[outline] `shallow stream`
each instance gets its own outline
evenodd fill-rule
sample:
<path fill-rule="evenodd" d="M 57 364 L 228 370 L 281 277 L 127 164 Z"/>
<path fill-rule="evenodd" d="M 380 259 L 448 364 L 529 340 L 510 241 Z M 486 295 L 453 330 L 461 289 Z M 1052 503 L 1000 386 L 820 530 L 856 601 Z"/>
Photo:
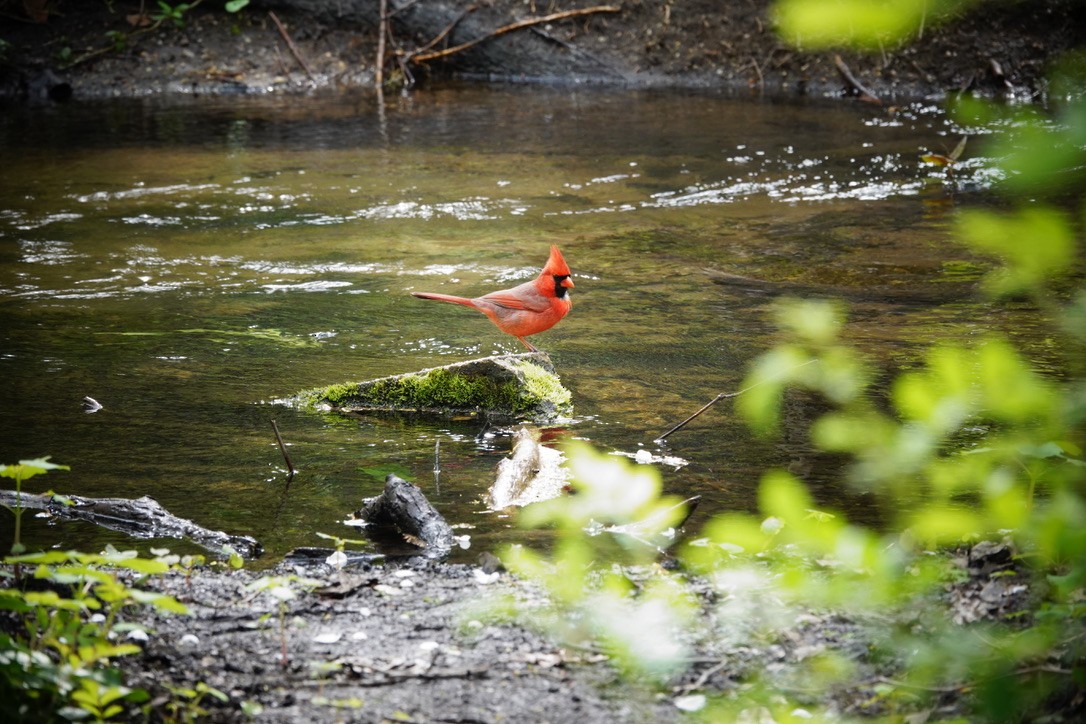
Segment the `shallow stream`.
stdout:
<path fill-rule="evenodd" d="M 969 149 L 952 183 L 919 156 L 953 149 L 961 133 L 936 106 L 916 102 L 893 110 L 848 102 L 778 102 L 704 94 L 571 89 L 452 87 L 376 102 L 373 97 L 116 101 L 7 109 L 0 119 L 0 462 L 46 456 L 73 469 L 34 479 L 27 488 L 93 496 L 154 497 L 170 511 L 206 526 L 258 537 L 272 561 L 298 545 L 327 545 L 314 532 L 358 537 L 339 522 L 392 471 L 416 482 L 472 545 L 463 558 L 522 536 L 510 516 L 488 512 L 481 500 L 512 438 L 478 423 L 389 416 L 349 419 L 274 405 L 300 389 L 403 372 L 520 348 L 472 310 L 414 299 L 412 290 L 474 296 L 537 275 L 551 243 L 559 244 L 576 277 L 573 314 L 533 341 L 549 353 L 574 397 L 576 417 L 547 438 L 581 437 L 604 451 L 664 451 L 686 464 L 660 467 L 667 492 L 703 496 L 697 519 L 731 508 L 751 509 L 760 473 L 784 465 L 809 480 L 820 504 L 877 521 L 872 502 L 841 485 L 838 462 L 812 453 L 802 432 L 814 411 L 797 410 L 779 440 L 758 440 L 723 402 L 658 449 L 651 440 L 719 393 L 739 389 L 746 365 L 778 339 L 767 312 L 779 294 L 840 297 L 850 304 L 849 338 L 887 370 L 911 365 L 932 340 L 974 336 L 992 327 L 1028 328 L 1028 321 L 977 302 L 970 291 L 982 267 L 952 240 L 953 208 L 981 200 L 992 180 L 985 160 Z M 25 541 L 33 547 L 132 547 L 123 536 L 86 525 L 26 522 Z M 275 418 L 300 472 L 289 482 L 270 427 Z M 11 545 L 12 517 L 0 514 L 0 548 Z M 441 443 L 441 479 L 432 474 L 435 443 Z M 83 412 L 84 395 L 105 406 L 93 415 Z"/>

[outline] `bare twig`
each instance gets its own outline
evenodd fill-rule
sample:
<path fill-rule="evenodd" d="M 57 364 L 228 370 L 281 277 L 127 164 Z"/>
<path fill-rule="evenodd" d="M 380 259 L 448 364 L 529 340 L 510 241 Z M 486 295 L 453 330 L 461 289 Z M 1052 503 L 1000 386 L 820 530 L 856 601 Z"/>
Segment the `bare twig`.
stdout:
<path fill-rule="evenodd" d="M 292 54 L 301 66 L 310 80 L 315 82 L 315 79 L 308 64 L 303 57 L 282 23 L 273 11 L 269 11 L 267 15 L 272 19 Z"/>
<path fill-rule="evenodd" d="M 653 440 L 658 443 L 664 441 L 668 436 L 684 427 L 690 422 L 702 414 L 713 405 L 724 399 L 736 397 L 745 393 L 754 388 L 771 381 L 771 379 L 766 379 L 755 383 L 747 387 L 736 392 L 719 394 L 687 418 Z M 788 372 L 818 361 L 817 359 L 811 359 L 789 369 Z"/>
<path fill-rule="evenodd" d="M 553 13 L 545 16 L 530 18 L 506 25 L 478 38 L 438 51 L 415 53 L 408 56 L 408 62 L 421 63 L 449 56 L 466 50 L 485 41 L 510 32 L 546 23 L 576 17 L 601 13 L 620 13 L 621 7 L 605 5 Z"/>
<path fill-rule="evenodd" d="M 452 32 L 459 23 L 469 14 L 473 12 L 478 8 L 478 4 L 472 4 L 466 8 L 450 23 L 439 33 L 425 45 L 415 50 L 415 54 L 421 53 L 429 50 L 439 43 Z"/>
<path fill-rule="evenodd" d="M 841 57 L 838 55 L 834 55 L 834 63 L 839 73 L 852 90 L 858 94 L 860 100 L 877 104 L 883 103 L 877 96 L 863 85 L 852 73 Z"/>
<path fill-rule="evenodd" d="M 379 23 L 377 52 L 375 64 L 375 85 L 379 91 L 384 86 L 384 70 L 386 51 L 386 40 L 388 33 L 388 26 L 389 18 L 388 13 L 387 0 L 380 0 L 379 7 L 379 12 L 380 16 Z"/>
<path fill-rule="evenodd" d="M 279 447 L 283 456 L 289 472 L 289 478 L 292 479 L 296 471 L 289 456 L 275 420 L 271 420 L 271 424 Z"/>
<path fill-rule="evenodd" d="M 533 33 L 546 40 L 561 46 L 573 55 L 579 56 L 588 60 L 597 65 L 602 69 L 616 77 L 620 78 L 624 80 L 628 80 L 627 75 L 601 58 L 579 47 L 573 43 L 563 40 L 537 27 L 529 28 Z"/>
<path fill-rule="evenodd" d="M 755 58 L 752 56 L 750 59 L 750 64 L 756 73 L 758 80 L 758 85 L 760 89 L 764 90 L 764 78 L 763 73 Z"/>
<path fill-rule="evenodd" d="M 732 393 L 721 393 L 719 394 L 687 418 L 656 438 L 655 442 L 660 442 L 666 439 L 668 436 L 677 431 L 702 414 L 713 405 L 722 400 L 727 398 L 736 397 L 746 390 Z"/>
<path fill-rule="evenodd" d="M 683 694 L 687 694 L 700 689 L 706 685 L 713 675 L 728 667 L 732 662 L 725 660 L 721 660 L 701 673 L 695 681 L 682 687 L 678 691 Z"/>

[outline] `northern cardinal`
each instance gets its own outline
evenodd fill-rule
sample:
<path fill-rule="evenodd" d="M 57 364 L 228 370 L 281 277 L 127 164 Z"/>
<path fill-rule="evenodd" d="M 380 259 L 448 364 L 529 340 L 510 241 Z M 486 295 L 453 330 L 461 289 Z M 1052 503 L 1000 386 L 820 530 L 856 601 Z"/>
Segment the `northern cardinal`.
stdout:
<path fill-rule="evenodd" d="M 509 289 L 492 292 L 481 297 L 472 299 L 436 293 L 412 292 L 415 297 L 459 304 L 477 309 L 486 315 L 502 331 L 516 337 L 532 352 L 539 350 L 524 338 L 552 327 L 570 311 L 572 304 L 568 290 L 574 287 L 570 270 L 556 245 L 552 245 L 549 259 L 538 278 Z"/>

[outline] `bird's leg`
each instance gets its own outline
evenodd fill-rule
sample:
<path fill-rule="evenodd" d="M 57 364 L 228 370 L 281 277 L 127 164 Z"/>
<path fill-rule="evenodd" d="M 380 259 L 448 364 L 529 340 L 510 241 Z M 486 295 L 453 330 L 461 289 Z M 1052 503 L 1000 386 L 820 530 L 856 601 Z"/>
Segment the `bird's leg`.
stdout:
<path fill-rule="evenodd" d="M 529 351 L 534 352 L 538 352 L 538 349 L 523 337 L 518 337 L 519 340 L 527 347 Z"/>

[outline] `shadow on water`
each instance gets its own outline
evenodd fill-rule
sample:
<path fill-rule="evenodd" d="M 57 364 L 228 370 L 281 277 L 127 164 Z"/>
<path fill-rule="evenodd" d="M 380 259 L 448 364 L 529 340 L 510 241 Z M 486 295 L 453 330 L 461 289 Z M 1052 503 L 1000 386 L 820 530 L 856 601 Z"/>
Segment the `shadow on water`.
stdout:
<path fill-rule="evenodd" d="M 153 496 L 173 512 L 211 527 L 257 536 L 275 558 L 296 545 L 321 545 L 313 531 L 354 537 L 340 522 L 392 472 L 420 483 L 446 517 L 474 540 L 467 557 L 519 536 L 513 517 L 487 512 L 481 500 L 511 437 L 475 423 L 392 417 L 346 419 L 272 404 L 302 388 L 402 372 L 518 348 L 471 310 L 416 301 L 411 290 L 474 295 L 534 277 L 551 243 L 559 243 L 577 279 L 574 313 L 536 342 L 550 353 L 574 396 L 577 418 L 558 434 L 588 439 L 602 449 L 632 453 L 719 392 L 739 389 L 746 365 L 776 340 L 766 310 L 779 295 L 842 298 L 851 306 L 849 339 L 883 367 L 909 366 L 931 340 L 980 335 L 988 326 L 1022 326 L 1014 311 L 981 310 L 971 291 L 981 266 L 949 241 L 948 214 L 965 194 L 975 199 L 991 181 L 982 158 L 966 158 L 953 185 L 918 161 L 920 153 L 955 145 L 958 131 L 938 110 L 919 105 L 899 109 L 739 100 L 714 95 L 514 88 L 449 88 L 393 99 L 381 113 L 371 98 L 153 100 L 10 109 L 0 120 L 5 166 L 0 191 L 0 461 L 48 455 L 74 468 L 33 482 L 86 496 Z M 879 511 L 840 483 L 841 461 L 813 454 L 803 434 L 819 405 L 790 399 L 785 434 L 777 440 L 756 440 L 725 402 L 669 440 L 669 451 L 687 464 L 660 469 L 668 492 L 703 495 L 699 518 L 727 509 L 752 509 L 759 475 L 770 466 L 786 466 L 811 482 L 819 504 L 877 522 Z M 102 530 L 38 525 L 28 531 L 32 545 L 92 548 L 114 540 Z M 270 425 L 275 418 L 300 472 L 289 483 Z M 432 483 L 435 440 L 442 449 L 440 488 Z M 86 394 L 105 405 L 93 415 L 80 408 Z M 10 538 L 10 518 L 2 518 L 0 547 Z"/>

